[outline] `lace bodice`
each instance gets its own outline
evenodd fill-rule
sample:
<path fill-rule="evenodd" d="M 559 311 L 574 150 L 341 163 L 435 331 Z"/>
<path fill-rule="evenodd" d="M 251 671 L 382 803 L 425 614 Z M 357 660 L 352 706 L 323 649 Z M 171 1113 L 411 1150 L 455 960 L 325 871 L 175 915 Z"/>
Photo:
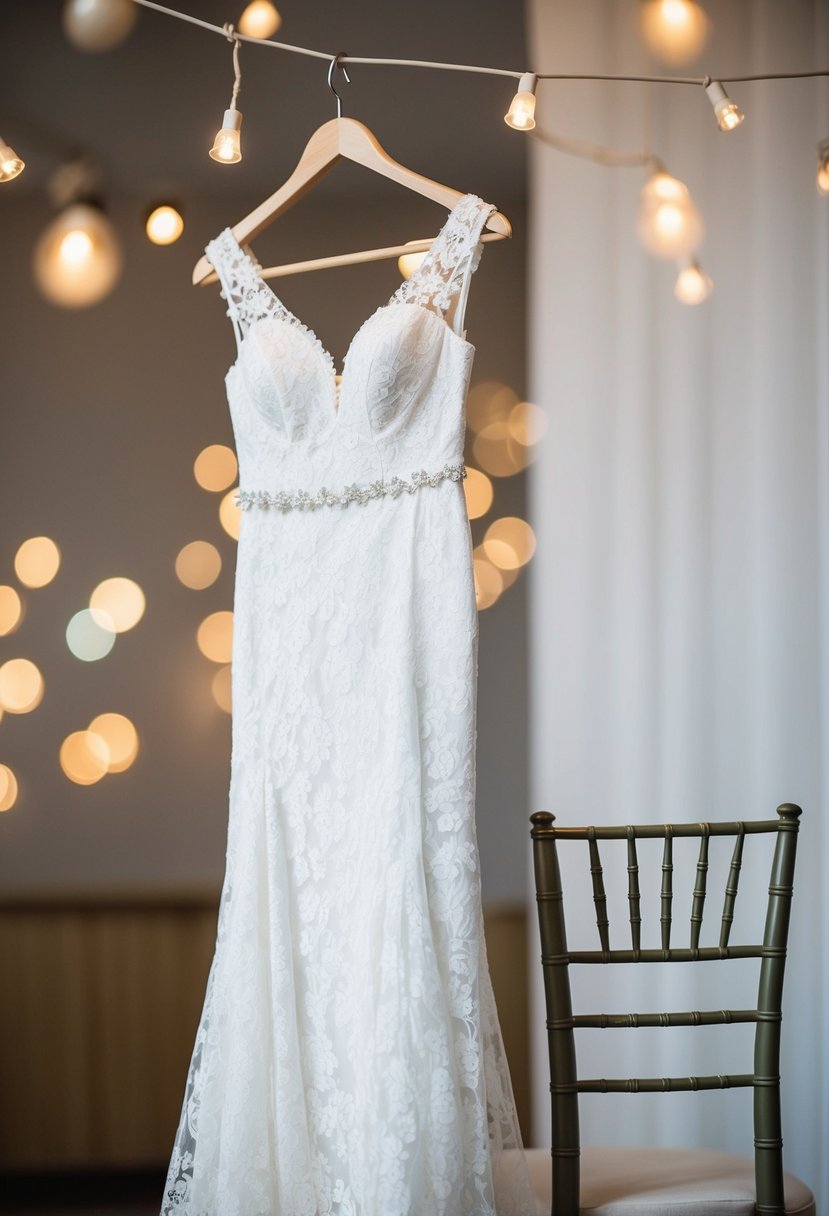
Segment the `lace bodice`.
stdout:
<path fill-rule="evenodd" d="M 474 353 L 462 327 L 469 282 L 481 256 L 480 231 L 494 207 L 473 194 L 464 194 L 453 208 L 417 270 L 360 327 L 351 341 L 339 378 L 334 360 L 315 333 L 291 312 L 262 277 L 261 266 L 249 248 L 240 246 L 229 227 L 208 243 L 205 250 L 217 273 L 237 340 L 237 358 L 226 374 L 226 385 L 239 462 L 241 502 L 266 501 L 261 495 L 341 496 L 349 486 L 364 487 L 397 479 L 410 483 L 416 473 L 432 476 L 442 468 L 462 465 L 465 428 L 463 410 Z"/>

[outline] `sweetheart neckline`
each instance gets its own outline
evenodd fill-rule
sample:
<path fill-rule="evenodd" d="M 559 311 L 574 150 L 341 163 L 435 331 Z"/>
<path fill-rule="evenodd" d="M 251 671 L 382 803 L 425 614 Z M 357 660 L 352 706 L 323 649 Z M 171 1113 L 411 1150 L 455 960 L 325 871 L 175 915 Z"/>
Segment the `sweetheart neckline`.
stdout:
<path fill-rule="evenodd" d="M 345 376 L 348 359 L 357 339 L 368 324 L 381 312 L 392 305 L 402 286 L 420 273 L 425 265 L 432 260 L 435 251 L 445 235 L 457 211 L 466 200 L 476 196 L 468 191 L 461 196 L 450 209 L 442 225 L 425 252 L 424 257 L 410 278 L 398 286 L 389 298 L 378 306 L 361 324 L 350 340 L 344 356 L 341 371 L 337 372 L 335 360 L 316 332 L 289 309 L 262 274 L 262 267 L 250 248 L 240 244 L 230 226 L 223 229 L 236 250 L 249 265 L 259 286 L 268 294 L 276 308 L 281 309 L 287 321 L 305 333 L 329 369 L 331 390 L 331 402 L 335 416 L 339 416 L 338 394 L 345 382 Z M 241 341 L 237 355 L 226 376 L 239 364 L 247 335 Z M 454 331 L 445 318 L 439 317 L 451 334 L 468 345 L 472 345 Z"/>

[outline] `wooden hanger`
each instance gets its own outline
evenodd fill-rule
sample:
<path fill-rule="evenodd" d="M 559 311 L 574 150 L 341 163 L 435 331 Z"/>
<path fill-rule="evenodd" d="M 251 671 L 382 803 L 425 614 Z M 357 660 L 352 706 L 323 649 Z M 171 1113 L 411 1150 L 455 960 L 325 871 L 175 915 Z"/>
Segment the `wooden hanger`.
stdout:
<path fill-rule="evenodd" d="M 341 100 L 332 83 L 332 75 L 342 53 L 334 57 L 329 69 L 328 82 L 337 99 L 338 116 L 322 124 L 311 136 L 293 172 L 281 187 L 231 229 L 238 244 L 249 243 L 269 224 L 293 205 L 342 159 L 349 159 L 451 209 L 463 196 L 462 192 L 432 180 L 402 165 L 387 154 L 369 128 L 361 122 L 341 115 Z M 263 269 L 260 275 L 267 278 L 336 266 L 372 261 L 429 248 L 432 237 L 404 244 L 287 264 Z M 512 236 L 512 225 L 503 213 L 494 210 L 487 219 L 481 241 L 501 240 Z M 196 264 L 192 276 L 192 284 L 205 286 L 219 279 L 205 253 Z"/>

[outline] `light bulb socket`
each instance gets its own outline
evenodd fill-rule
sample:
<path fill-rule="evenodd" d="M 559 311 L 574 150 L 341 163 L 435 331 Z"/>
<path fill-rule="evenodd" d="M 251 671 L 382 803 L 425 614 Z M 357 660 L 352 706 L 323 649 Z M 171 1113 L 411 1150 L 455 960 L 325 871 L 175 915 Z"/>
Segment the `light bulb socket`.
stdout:
<path fill-rule="evenodd" d="M 221 130 L 232 130 L 239 131 L 242 124 L 242 113 L 234 107 L 225 110 L 222 122 Z"/>
<path fill-rule="evenodd" d="M 516 92 L 527 92 L 535 94 L 537 89 L 538 76 L 532 72 L 525 72 L 520 78 Z"/>
<path fill-rule="evenodd" d="M 723 86 L 719 81 L 712 80 L 704 86 L 710 101 L 716 112 L 717 107 L 730 100 Z"/>

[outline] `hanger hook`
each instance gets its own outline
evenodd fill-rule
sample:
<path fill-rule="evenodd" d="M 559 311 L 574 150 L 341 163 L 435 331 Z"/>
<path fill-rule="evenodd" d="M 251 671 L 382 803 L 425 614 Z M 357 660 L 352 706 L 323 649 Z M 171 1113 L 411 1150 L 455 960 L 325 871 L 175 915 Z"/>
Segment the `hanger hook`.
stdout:
<path fill-rule="evenodd" d="M 328 85 L 335 96 L 337 101 L 337 117 L 342 117 L 342 104 L 341 99 L 332 81 L 334 71 L 339 67 L 345 77 L 346 81 L 350 83 L 350 79 L 345 66 L 338 62 L 347 52 L 339 52 L 332 58 L 328 73 Z"/>

